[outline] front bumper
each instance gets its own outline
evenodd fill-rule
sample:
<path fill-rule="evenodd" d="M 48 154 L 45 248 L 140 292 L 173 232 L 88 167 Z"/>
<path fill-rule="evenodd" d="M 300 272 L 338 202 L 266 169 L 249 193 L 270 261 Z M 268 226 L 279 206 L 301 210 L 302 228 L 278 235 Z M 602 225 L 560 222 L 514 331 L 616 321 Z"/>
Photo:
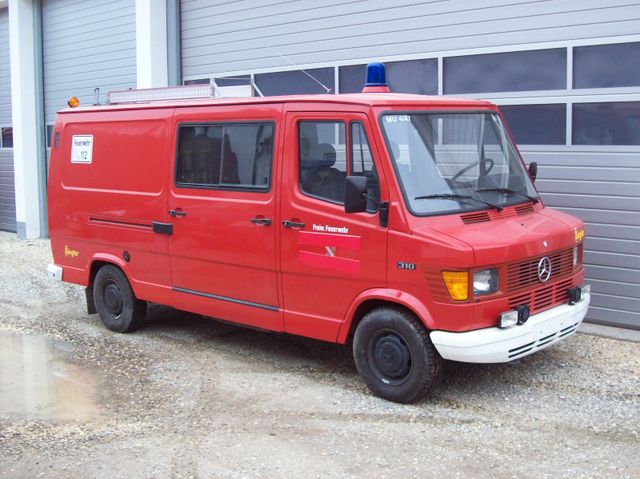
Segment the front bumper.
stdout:
<path fill-rule="evenodd" d="M 440 331 L 433 331 L 430 335 L 432 341 L 441 356 L 445 359 L 463 362 L 480 363 L 502 363 L 526 356 L 555 343 L 573 334 L 585 317 L 590 301 L 590 294 L 585 294 L 584 298 L 579 302 L 573 305 L 564 304 L 531 316 L 525 324 L 505 329 L 496 328 L 489 328 L 459 333 Z"/>

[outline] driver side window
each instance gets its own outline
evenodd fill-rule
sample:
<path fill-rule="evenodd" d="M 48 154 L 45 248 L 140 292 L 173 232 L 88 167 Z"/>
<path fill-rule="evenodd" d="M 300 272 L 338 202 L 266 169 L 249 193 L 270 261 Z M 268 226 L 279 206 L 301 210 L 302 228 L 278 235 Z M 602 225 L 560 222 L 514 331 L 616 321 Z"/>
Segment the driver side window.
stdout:
<path fill-rule="evenodd" d="M 302 192 L 310 196 L 329 201 L 338 204 L 344 204 L 344 185 L 347 174 L 346 147 L 346 128 L 344 122 L 334 121 L 300 121 L 298 128 L 299 164 L 299 182 Z"/>

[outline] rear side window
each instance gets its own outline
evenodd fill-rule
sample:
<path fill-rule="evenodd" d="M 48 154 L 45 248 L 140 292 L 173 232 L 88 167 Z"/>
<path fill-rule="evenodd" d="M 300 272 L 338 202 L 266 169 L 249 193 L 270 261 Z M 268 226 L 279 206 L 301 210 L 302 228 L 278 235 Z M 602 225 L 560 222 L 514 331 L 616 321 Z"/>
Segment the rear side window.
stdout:
<path fill-rule="evenodd" d="M 203 124 L 181 125 L 179 131 L 176 176 L 176 184 L 188 187 L 268 190 L 271 182 L 273 151 L 274 124 L 266 123 Z"/>

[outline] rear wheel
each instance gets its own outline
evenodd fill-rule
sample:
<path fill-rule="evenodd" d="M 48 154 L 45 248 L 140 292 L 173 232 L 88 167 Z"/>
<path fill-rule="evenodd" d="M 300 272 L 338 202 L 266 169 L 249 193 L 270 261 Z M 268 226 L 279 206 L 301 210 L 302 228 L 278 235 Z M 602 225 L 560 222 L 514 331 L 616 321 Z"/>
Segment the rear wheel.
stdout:
<path fill-rule="evenodd" d="M 146 311 L 147 303 L 136 298 L 125 275 L 118 267 L 111 265 L 105 265 L 99 269 L 94 281 L 93 289 L 95 306 L 100 317 L 107 328 L 113 331 L 123 333 L 133 331 L 142 324 Z"/>
<path fill-rule="evenodd" d="M 433 345 L 427 331 L 419 320 L 411 312 L 393 307 L 382 307 L 373 310 L 366 315 L 357 327 L 354 338 L 354 357 L 357 369 L 369 388 L 377 395 L 386 399 L 402 403 L 414 403 L 424 398 L 438 381 L 441 375 L 443 361 Z"/>

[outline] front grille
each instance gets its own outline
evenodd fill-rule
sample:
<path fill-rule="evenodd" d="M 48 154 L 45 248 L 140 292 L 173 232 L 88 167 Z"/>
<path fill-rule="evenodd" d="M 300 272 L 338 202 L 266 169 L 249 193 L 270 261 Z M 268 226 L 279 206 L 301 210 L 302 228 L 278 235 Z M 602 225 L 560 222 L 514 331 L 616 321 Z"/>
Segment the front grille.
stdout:
<path fill-rule="evenodd" d="M 514 309 L 521 305 L 528 305 L 531 315 L 562 304 L 568 303 L 568 291 L 572 284 L 571 278 L 553 284 L 549 284 L 533 290 L 525 292 L 512 296 L 509 300 L 509 308 Z"/>
<path fill-rule="evenodd" d="M 538 264 L 542 256 L 511 264 L 507 268 L 507 285 L 506 289 L 508 293 L 524 288 L 534 286 L 540 283 L 538 276 Z M 551 262 L 551 280 L 556 279 L 564 276 L 572 272 L 573 257 L 572 248 L 561 250 L 547 255 Z"/>

